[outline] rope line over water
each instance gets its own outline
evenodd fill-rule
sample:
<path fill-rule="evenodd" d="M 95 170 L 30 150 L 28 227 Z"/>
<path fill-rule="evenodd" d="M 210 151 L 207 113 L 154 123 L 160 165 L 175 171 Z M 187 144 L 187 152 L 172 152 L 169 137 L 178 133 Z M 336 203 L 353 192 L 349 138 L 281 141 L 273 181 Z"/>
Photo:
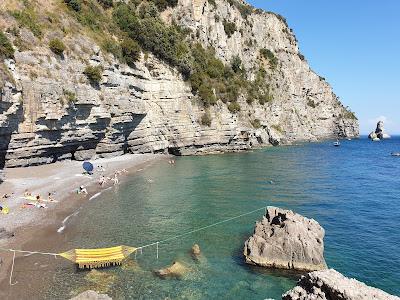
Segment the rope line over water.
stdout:
<path fill-rule="evenodd" d="M 141 249 L 156 245 L 156 244 L 160 244 L 189 235 L 212 227 L 234 220 L 256 212 L 261 210 L 265 210 L 268 206 L 265 206 L 249 212 L 233 217 L 212 224 L 199 228 L 189 231 L 185 233 L 174 236 L 160 241 L 154 242 L 137 248 Z"/>
<path fill-rule="evenodd" d="M 141 246 L 136 248 L 136 250 L 140 250 L 140 254 L 143 254 L 143 249 L 156 245 L 156 254 L 157 260 L 159 257 L 159 246 L 160 244 L 168 242 L 172 240 L 178 239 L 197 232 L 226 223 L 233 220 L 252 214 L 261 210 L 265 210 L 266 212 L 268 206 L 265 206 L 239 215 L 238 215 L 218 222 L 201 227 L 169 238 L 159 241 L 154 242 L 146 245 Z M 28 256 L 36 254 L 42 255 L 53 256 L 56 258 L 61 255 L 58 253 L 44 252 L 13 249 L 5 248 L 0 247 L 0 251 L 13 252 L 13 256 L 11 269 L 9 281 L 11 287 L 19 282 L 12 283 L 12 279 L 14 268 L 15 263 L 16 253 L 24 253 Z M 135 251 L 135 259 L 136 257 L 137 251 Z"/>

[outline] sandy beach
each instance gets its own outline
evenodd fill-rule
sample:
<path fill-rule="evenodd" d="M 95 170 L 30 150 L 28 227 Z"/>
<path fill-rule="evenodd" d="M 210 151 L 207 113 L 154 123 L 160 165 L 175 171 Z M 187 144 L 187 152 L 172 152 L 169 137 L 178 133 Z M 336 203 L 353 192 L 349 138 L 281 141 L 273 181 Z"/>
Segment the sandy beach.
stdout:
<path fill-rule="evenodd" d="M 166 159 L 166 155 L 142 154 L 128 154 L 119 157 L 98 159 L 93 161 L 94 169 L 93 175 L 84 174 L 81 161 L 64 161 L 46 165 L 23 168 L 13 168 L 4 170 L 4 181 L 0 186 L 0 197 L 7 193 L 11 197 L 0 200 L 1 206 L 9 208 L 9 214 L 0 214 L 0 229 L 4 229 L 15 236 L 9 238 L 0 236 L 0 247 L 27 250 L 49 250 L 46 244 L 43 249 L 25 249 L 24 246 L 40 246 L 40 236 L 47 233 L 45 228 L 57 226 L 60 233 L 63 229 L 62 222 L 75 208 L 96 195 L 103 190 L 113 186 L 114 182 L 110 179 L 105 185 L 100 185 L 99 181 L 102 176 L 112 178 L 117 171 L 126 170 L 118 175 L 120 181 L 126 176 L 141 170 L 157 160 Z M 8 278 L 11 265 L 12 253 L 2 251 L 0 255 L 0 281 L 3 292 L 8 285 Z M 39 208 L 32 206 L 23 206 L 29 201 L 23 198 L 25 191 L 29 191 L 33 196 L 40 195 L 47 208 Z M 80 185 L 87 189 L 87 194 L 77 194 Z M 47 202 L 48 193 L 52 193 L 53 202 Z M 8 296 L 0 292 L 1 298 Z"/>

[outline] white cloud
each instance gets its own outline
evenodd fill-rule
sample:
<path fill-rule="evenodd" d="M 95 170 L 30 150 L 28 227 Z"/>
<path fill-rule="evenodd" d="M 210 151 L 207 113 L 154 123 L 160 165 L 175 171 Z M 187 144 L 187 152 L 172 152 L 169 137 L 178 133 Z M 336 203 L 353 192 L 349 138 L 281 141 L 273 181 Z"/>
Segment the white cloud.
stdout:
<path fill-rule="evenodd" d="M 370 120 L 369 118 L 368 123 L 372 125 L 376 125 L 379 121 L 383 121 L 384 124 L 390 125 L 392 122 L 385 116 L 382 115 L 375 118 L 371 119 Z"/>
<path fill-rule="evenodd" d="M 370 132 L 375 129 L 376 125 L 379 121 L 383 121 L 385 130 L 387 132 L 390 134 L 396 134 L 400 133 L 400 127 L 398 123 L 393 121 L 389 118 L 383 115 L 377 117 L 376 118 L 368 119 L 366 124 L 369 124 L 366 126 L 362 126 L 361 130 L 364 134 Z"/>

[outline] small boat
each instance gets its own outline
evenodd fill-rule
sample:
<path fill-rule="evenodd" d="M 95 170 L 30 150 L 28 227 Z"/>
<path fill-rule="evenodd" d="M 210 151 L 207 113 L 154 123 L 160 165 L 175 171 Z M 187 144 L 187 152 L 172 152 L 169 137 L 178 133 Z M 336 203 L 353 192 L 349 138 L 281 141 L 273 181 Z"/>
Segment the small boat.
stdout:
<path fill-rule="evenodd" d="M 392 155 L 390 156 L 400 157 L 400 152 L 394 152 L 390 154 Z"/>
<path fill-rule="evenodd" d="M 337 141 L 332 144 L 336 147 L 339 147 L 340 145 L 340 143 L 338 139 Z"/>

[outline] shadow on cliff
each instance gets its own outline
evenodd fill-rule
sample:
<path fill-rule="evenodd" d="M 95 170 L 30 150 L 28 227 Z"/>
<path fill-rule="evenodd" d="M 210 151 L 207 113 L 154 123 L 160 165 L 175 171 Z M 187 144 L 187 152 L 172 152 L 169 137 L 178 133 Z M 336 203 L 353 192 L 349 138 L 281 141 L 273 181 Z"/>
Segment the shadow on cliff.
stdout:
<path fill-rule="evenodd" d="M 49 158 L 54 162 L 58 160 L 67 159 L 79 160 L 90 159 L 94 154 L 121 153 L 126 153 L 130 152 L 129 141 L 129 137 L 143 119 L 145 115 L 139 115 L 133 114 L 130 122 L 122 122 L 113 123 L 111 118 L 97 118 L 95 123 L 79 122 L 87 119 L 91 116 L 92 105 L 80 105 L 77 107 L 72 107 L 67 110 L 67 114 L 63 116 L 60 120 L 47 120 L 43 118 L 37 120 L 37 124 L 46 126 L 49 130 L 44 130 L 37 133 L 39 137 L 49 141 L 50 146 L 41 155 Z"/>
<path fill-rule="evenodd" d="M 8 102 L 0 101 L 0 115 L 7 117 L 3 122 L 6 126 L 0 128 L 0 173 L 2 172 L 6 165 L 6 160 L 7 152 L 9 148 L 9 145 L 11 141 L 12 134 L 18 130 L 18 126 L 21 121 L 22 123 L 23 117 L 23 111 L 22 106 L 18 106 L 18 109 L 12 114 L 5 113 L 11 108 L 12 104 Z M 2 183 L 2 178 L 0 174 L 0 183 Z"/>
<path fill-rule="evenodd" d="M 78 106 L 72 106 L 67 109 L 67 114 L 64 114 L 60 120 L 49 120 L 44 118 L 40 118 L 37 120 L 37 124 L 47 127 L 49 129 L 36 132 L 39 138 L 48 141 L 50 145 L 44 150 L 45 152 L 40 155 L 49 158 L 53 162 L 64 159 L 75 159 L 75 155 L 76 151 L 83 151 L 94 150 L 102 139 L 104 139 L 106 130 L 110 123 L 111 119 L 109 118 L 97 118 L 95 123 L 79 122 L 89 118 L 93 105 L 80 105 Z"/>
<path fill-rule="evenodd" d="M 127 123 L 126 122 L 122 123 L 116 123 L 112 125 L 113 129 L 117 130 L 117 134 L 115 134 L 111 140 L 111 142 L 118 142 L 119 139 L 122 138 L 122 142 L 121 149 L 122 150 L 124 154 L 132 152 L 130 149 L 129 140 L 129 138 L 131 134 L 137 127 L 141 122 L 144 119 L 145 115 L 138 114 L 134 114 L 133 116 L 132 114 L 132 121 Z"/>

